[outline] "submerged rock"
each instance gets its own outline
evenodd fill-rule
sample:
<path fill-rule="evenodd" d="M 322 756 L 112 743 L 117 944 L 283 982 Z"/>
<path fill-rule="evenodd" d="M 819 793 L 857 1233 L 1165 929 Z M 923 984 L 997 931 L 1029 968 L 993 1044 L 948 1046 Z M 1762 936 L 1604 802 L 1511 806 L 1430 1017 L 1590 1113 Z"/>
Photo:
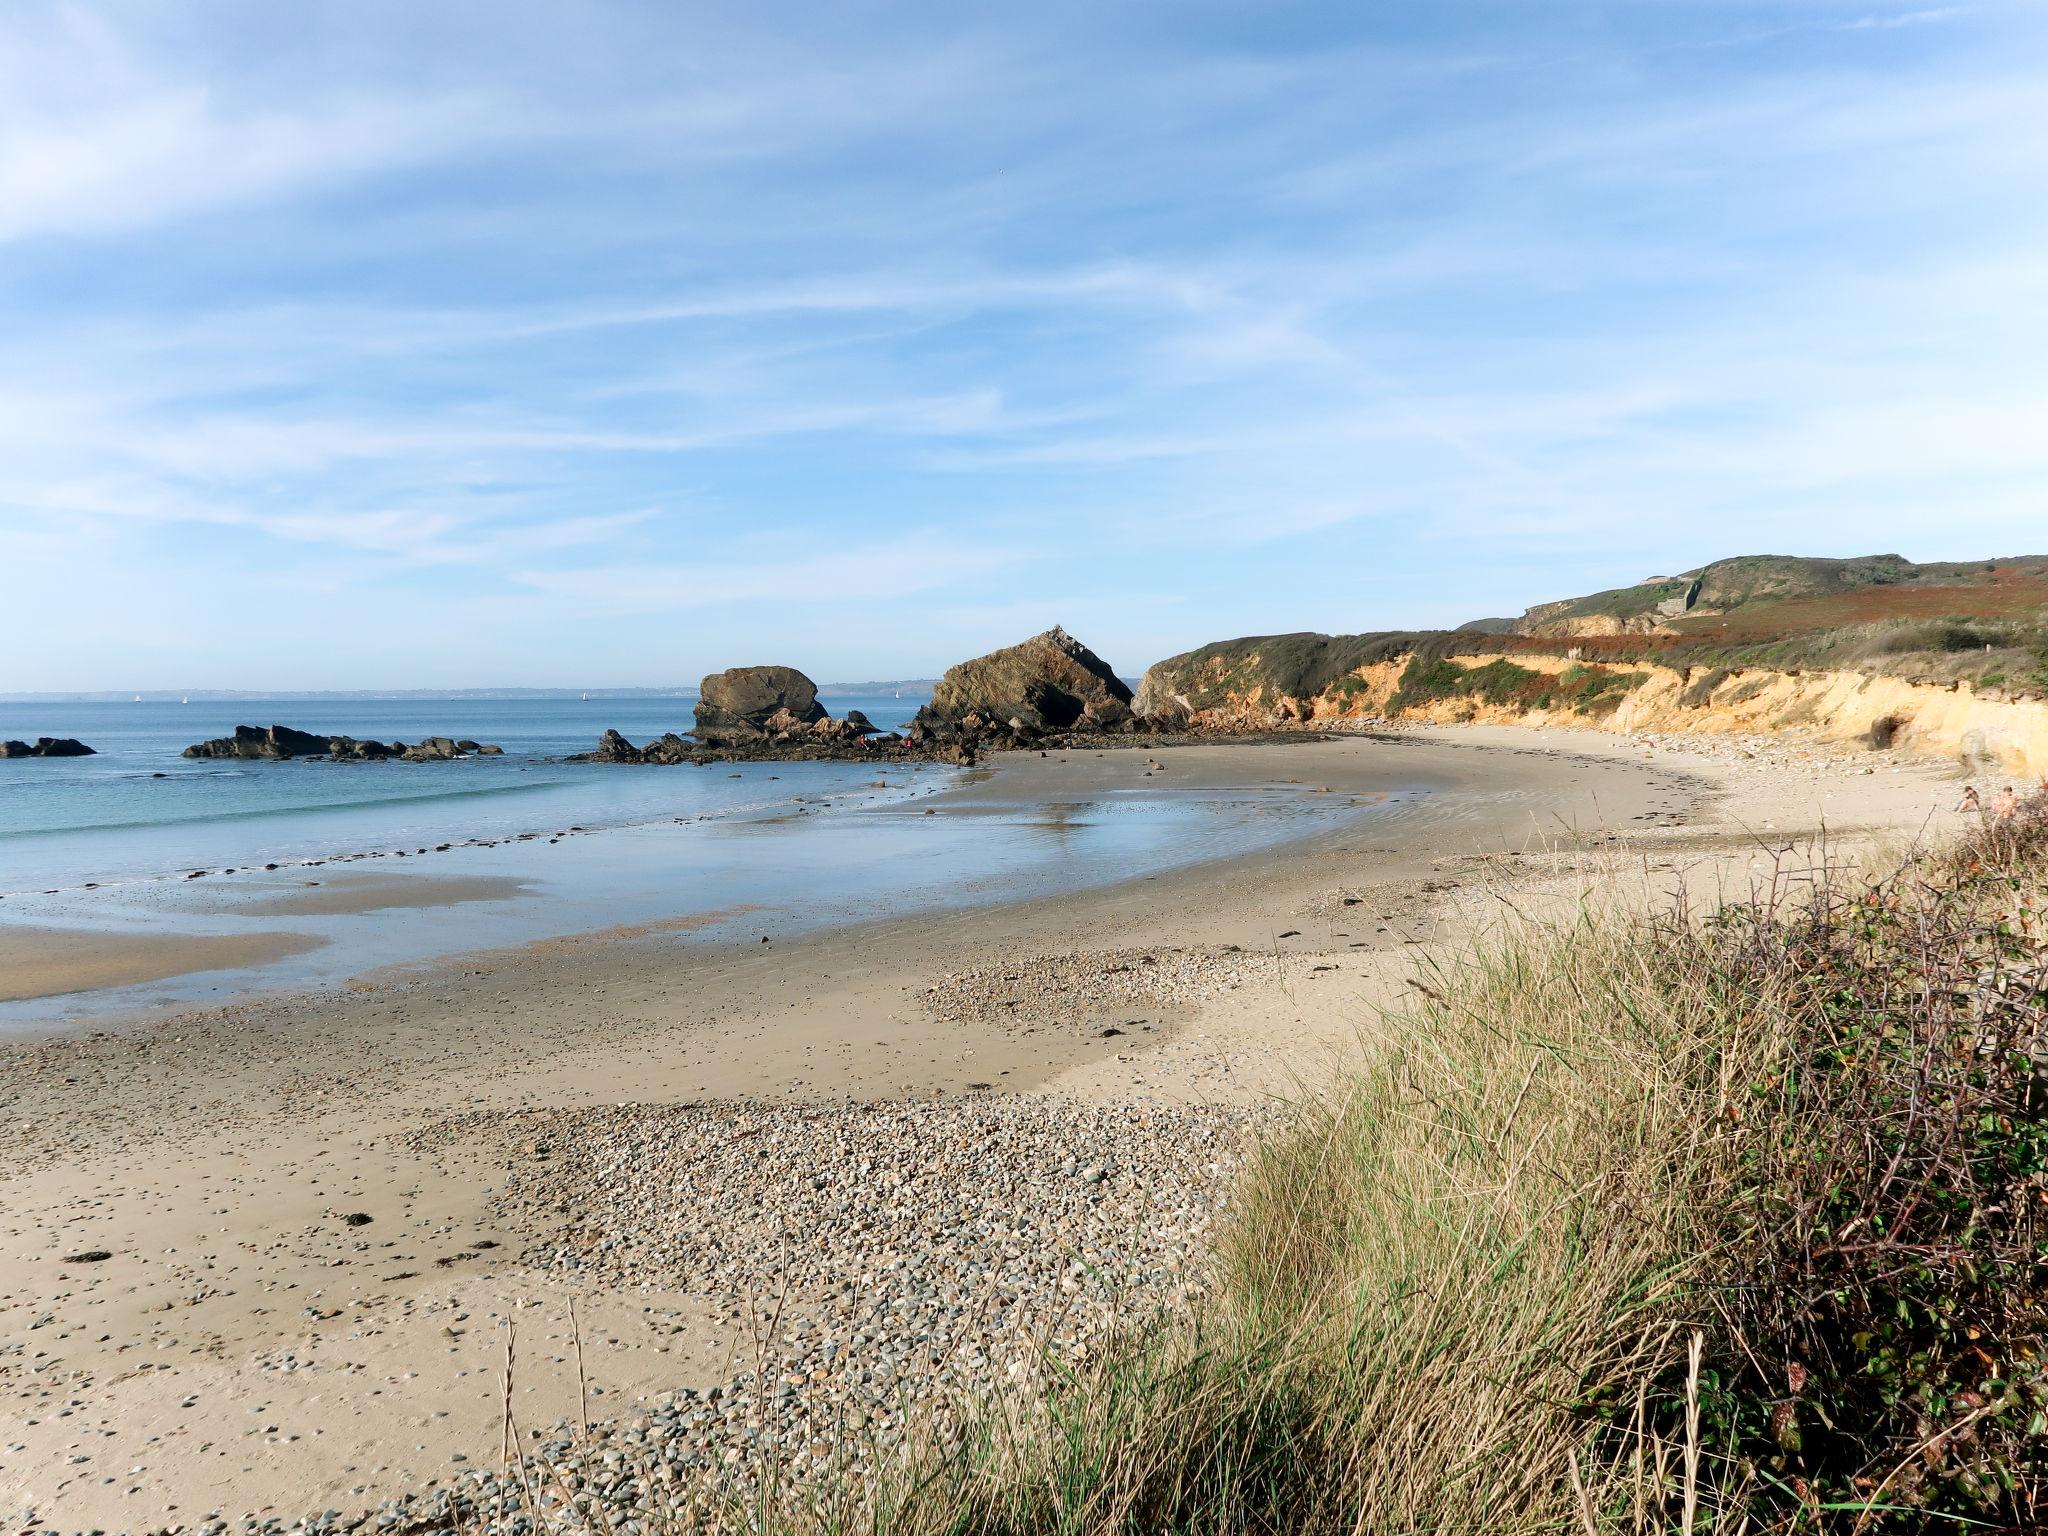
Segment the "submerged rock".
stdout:
<path fill-rule="evenodd" d="M 40 737 L 32 744 L 18 740 L 0 741 L 0 758 L 45 757 L 77 757 L 97 755 L 94 749 L 73 738 L 44 737 Z"/>

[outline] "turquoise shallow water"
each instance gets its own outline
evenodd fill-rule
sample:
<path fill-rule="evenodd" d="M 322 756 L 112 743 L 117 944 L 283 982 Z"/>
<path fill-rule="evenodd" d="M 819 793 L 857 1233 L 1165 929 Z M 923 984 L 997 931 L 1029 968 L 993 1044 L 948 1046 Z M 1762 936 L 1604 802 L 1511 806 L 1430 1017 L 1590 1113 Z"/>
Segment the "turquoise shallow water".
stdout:
<path fill-rule="evenodd" d="M 1255 779 L 1224 788 L 1182 789 L 1165 780 L 1061 797 L 1004 799 L 1000 774 L 967 805 L 943 794 L 962 780 L 960 769 L 811 762 L 648 768 L 554 762 L 613 724 L 637 741 L 687 720 L 685 702 L 591 701 L 216 708 L 100 705 L 0 714 L 7 734 L 74 734 L 104 750 L 95 759 L 0 761 L 0 926 L 166 935 L 294 932 L 318 941 L 306 954 L 238 970 L 198 973 L 126 988 L 0 1004 L 0 1035 L 150 1007 L 226 1000 L 256 991 L 336 985 L 367 970 L 603 929 L 693 919 L 687 927 L 662 928 L 681 944 L 775 937 L 910 913 L 991 904 L 1129 880 L 1317 835 L 1418 799 L 1423 787 L 1392 778 L 1376 797 L 1323 796 Z M 216 763 L 178 758 L 185 741 L 270 721 L 382 739 L 444 733 L 502 744 L 506 757 L 440 764 Z M 368 911 L 278 911 L 278 902 L 359 893 L 368 884 L 390 904 Z M 837 700 L 888 726 L 909 715 L 918 700 Z"/>
<path fill-rule="evenodd" d="M 591 749 L 604 728 L 615 727 L 637 742 L 690 725 L 691 702 L 673 698 L 489 701 L 408 699 L 389 701 L 280 700 L 163 704 L 0 705 L 0 737 L 74 736 L 98 750 L 93 758 L 0 760 L 0 894 L 128 880 L 201 868 L 282 862 L 397 845 L 503 837 L 573 825 L 616 826 L 761 808 L 780 797 L 764 775 L 705 771 L 634 772 L 550 760 Z M 413 741 L 435 733 L 501 745 L 506 756 L 447 763 L 283 763 L 189 760 L 180 755 L 186 744 L 230 733 L 235 725 L 275 723 L 331 734 Z M 901 727 L 924 699 L 887 697 L 830 699 L 833 713 L 859 707 L 884 729 Z M 812 794 L 853 788 L 875 777 L 859 764 L 833 764 L 805 781 Z"/>

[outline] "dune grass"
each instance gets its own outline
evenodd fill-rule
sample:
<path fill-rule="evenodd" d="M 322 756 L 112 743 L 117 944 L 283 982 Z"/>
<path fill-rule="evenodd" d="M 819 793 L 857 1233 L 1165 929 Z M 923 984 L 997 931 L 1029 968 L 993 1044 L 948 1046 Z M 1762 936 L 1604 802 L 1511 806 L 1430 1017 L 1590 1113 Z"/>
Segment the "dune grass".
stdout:
<path fill-rule="evenodd" d="M 1374 1022 L 1353 1069 L 1329 1091 L 1306 1097 L 1252 1161 L 1222 1230 L 1215 1283 L 1195 1315 L 1141 1324 L 1084 1371 L 1050 1368 L 1042 1395 L 990 1404 L 951 1434 L 866 1458 L 859 1476 L 705 1503 L 697 1525 L 805 1536 L 1087 1536 L 1165 1532 L 1523 1533 L 2030 1530 L 2048 1517 L 2048 1279 L 2041 1214 L 2048 1197 L 2041 1074 L 2048 1059 L 2048 958 L 2038 917 L 2048 882 L 2048 792 L 1960 845 L 1868 875 L 1795 860 L 1756 894 L 1706 913 L 1587 902 L 1566 922 L 1525 922 L 1413 981 L 1409 1003 Z"/>

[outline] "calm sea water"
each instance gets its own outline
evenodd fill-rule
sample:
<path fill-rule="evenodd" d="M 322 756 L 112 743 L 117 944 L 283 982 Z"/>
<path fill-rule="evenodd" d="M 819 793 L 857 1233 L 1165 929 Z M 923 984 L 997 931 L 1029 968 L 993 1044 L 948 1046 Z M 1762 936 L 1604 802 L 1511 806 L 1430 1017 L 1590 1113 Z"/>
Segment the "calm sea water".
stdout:
<path fill-rule="evenodd" d="M 636 743 L 690 726 L 692 705 L 687 699 L 326 701 L 282 698 L 264 701 L 0 705 L 0 738 L 75 737 L 98 751 L 90 758 L 0 760 L 0 893 L 132 880 L 202 868 L 285 862 L 369 849 L 509 836 L 570 826 L 611 826 L 767 810 L 792 799 L 850 790 L 873 780 L 874 769 L 857 764 L 751 765 L 736 779 L 714 770 L 645 769 L 563 763 L 559 758 L 592 749 L 604 728 L 617 728 Z M 443 735 L 502 746 L 505 756 L 444 763 L 275 763 L 184 759 L 187 744 L 230 734 L 236 724 L 272 725 L 390 741 Z M 924 698 L 880 696 L 828 700 L 834 715 L 856 707 L 884 730 L 905 726 Z"/>
<path fill-rule="evenodd" d="M 969 802 L 947 796 L 964 771 L 936 765 L 810 762 L 661 767 L 563 763 L 613 726 L 637 742 L 689 723 L 689 701 L 653 698 L 597 701 L 438 701 L 0 706 L 0 733 L 75 736 L 100 750 L 96 758 L 0 760 L 0 925 L 60 946 L 76 931 L 161 936 L 292 932 L 316 946 L 288 958 L 95 991 L 0 1002 L 0 1035 L 137 1008 L 225 999 L 255 991 L 335 985 L 371 970 L 573 934 L 689 918 L 674 942 L 752 941 L 907 913 L 987 905 L 1125 881 L 1335 830 L 1362 815 L 1402 815 L 1430 792 L 1391 758 L 1386 789 L 1371 796 L 1330 796 L 1262 778 L 1255 754 L 1246 755 L 1244 782 L 1193 790 L 1145 773 L 1140 753 L 1114 752 L 1131 770 L 1108 786 L 1006 796 L 1001 772 Z M 236 723 L 271 724 L 388 740 L 442 734 L 502 745 L 505 756 L 443 763 L 221 762 L 181 758 L 185 744 L 228 733 Z M 859 708 L 884 729 L 906 724 L 921 698 L 833 698 L 831 709 Z M 313 892 L 374 901 L 313 912 L 274 905 Z"/>

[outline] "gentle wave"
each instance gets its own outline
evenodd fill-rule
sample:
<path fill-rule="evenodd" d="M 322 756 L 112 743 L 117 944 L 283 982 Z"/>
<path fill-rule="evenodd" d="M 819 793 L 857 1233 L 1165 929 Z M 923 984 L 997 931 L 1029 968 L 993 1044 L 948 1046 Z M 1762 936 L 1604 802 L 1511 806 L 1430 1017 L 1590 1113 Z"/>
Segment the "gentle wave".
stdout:
<path fill-rule="evenodd" d="M 384 796 L 363 800 L 251 808 L 187 815 L 0 831 L 0 841 L 27 840 L 104 832 L 150 829 L 273 818 L 295 818 L 389 806 L 408 806 L 531 793 L 560 787 L 564 780 L 546 780 L 534 783 L 468 788 L 421 794 Z"/>

